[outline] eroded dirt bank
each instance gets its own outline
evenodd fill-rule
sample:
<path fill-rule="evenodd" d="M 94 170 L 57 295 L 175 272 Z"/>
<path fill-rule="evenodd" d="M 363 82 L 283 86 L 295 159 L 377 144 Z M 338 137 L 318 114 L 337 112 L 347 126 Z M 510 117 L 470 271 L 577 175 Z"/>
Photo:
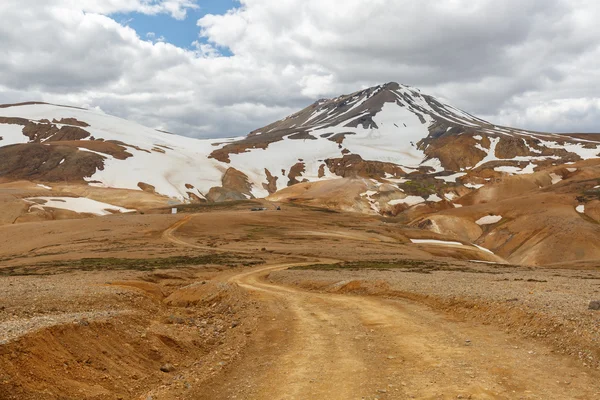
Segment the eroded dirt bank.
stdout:
<path fill-rule="evenodd" d="M 45 293 L 49 289 L 47 277 L 25 283 L 22 278 L 12 278 L 8 284 L 10 294 L 23 290 L 40 290 L 40 297 L 45 303 L 41 306 L 27 304 L 12 305 L 0 312 L 0 332 L 3 339 L 0 349 L 0 399 L 90 399 L 179 398 L 178 393 L 198 385 L 236 358 L 245 346 L 248 336 L 257 329 L 257 319 L 261 307 L 236 285 L 200 278 L 188 285 L 195 270 L 191 269 L 185 272 L 178 271 L 144 274 L 131 274 L 126 281 L 109 281 L 104 273 L 94 284 L 88 275 L 85 283 L 68 273 L 60 278 L 53 277 L 51 287 L 71 296 L 67 305 Z M 169 397 L 159 397 L 163 393 L 169 393 Z"/>

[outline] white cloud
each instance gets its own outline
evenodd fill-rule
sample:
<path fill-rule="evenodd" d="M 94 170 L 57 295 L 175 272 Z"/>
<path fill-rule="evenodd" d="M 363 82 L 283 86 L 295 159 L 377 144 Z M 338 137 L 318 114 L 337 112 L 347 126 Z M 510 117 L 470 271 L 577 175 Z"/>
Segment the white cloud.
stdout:
<path fill-rule="evenodd" d="M 137 12 L 150 15 L 163 14 L 170 14 L 173 18 L 180 19 L 184 19 L 189 9 L 198 9 L 197 0 L 62 0 L 58 2 L 63 6 L 75 9 L 80 9 L 86 12 L 105 14 Z"/>
<path fill-rule="evenodd" d="M 109 113 L 190 136 L 218 136 L 241 135 L 305 106 L 318 98 L 337 95 L 388 81 L 397 81 L 422 88 L 424 92 L 443 97 L 451 103 L 493 121 L 533 129 L 559 131 L 600 131 L 599 96 L 595 88 L 600 86 L 600 29 L 595 25 L 600 15 L 600 4 L 590 0 L 455 0 L 414 2 L 410 0 L 241 0 L 238 8 L 221 15 L 206 15 L 198 23 L 202 37 L 192 50 L 181 49 L 150 36 L 139 37 L 134 30 L 112 19 L 110 14 L 135 11 L 150 14 L 164 13 L 180 19 L 202 2 L 187 0 L 47 0 L 42 7 L 37 0 L 3 0 L 0 4 L 0 71 L 0 102 L 39 100 L 97 107 Z M 230 50 L 232 57 L 220 56 Z"/>

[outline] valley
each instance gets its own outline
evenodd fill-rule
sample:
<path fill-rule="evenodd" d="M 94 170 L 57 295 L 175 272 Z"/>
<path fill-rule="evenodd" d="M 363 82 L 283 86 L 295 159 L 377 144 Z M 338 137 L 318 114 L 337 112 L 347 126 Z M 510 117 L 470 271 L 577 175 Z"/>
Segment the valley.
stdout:
<path fill-rule="evenodd" d="M 588 301 L 600 293 L 600 270 L 570 266 L 530 267 L 469 261 L 478 250 L 459 245 L 409 241 L 421 231 L 374 216 L 337 212 L 311 207 L 263 203 L 267 211 L 252 212 L 253 203 L 249 201 L 194 209 L 180 215 L 160 214 L 125 215 L 7 225 L 0 227 L 0 282 L 4 289 L 0 298 L 0 365 L 0 399 L 208 399 L 333 398 L 402 399 L 407 398 L 555 399 L 594 398 L 599 392 L 598 311 L 588 310 Z"/>
<path fill-rule="evenodd" d="M 141 400 L 212 399 L 590 399 L 600 397 L 600 241 L 600 140 L 596 134 L 554 134 L 497 126 L 410 87 L 392 82 L 315 103 L 283 119 L 239 137 L 226 139 L 193 139 L 156 130 L 100 112 L 45 103 L 1 104 L 0 110 L 0 400 L 130 399 Z"/>

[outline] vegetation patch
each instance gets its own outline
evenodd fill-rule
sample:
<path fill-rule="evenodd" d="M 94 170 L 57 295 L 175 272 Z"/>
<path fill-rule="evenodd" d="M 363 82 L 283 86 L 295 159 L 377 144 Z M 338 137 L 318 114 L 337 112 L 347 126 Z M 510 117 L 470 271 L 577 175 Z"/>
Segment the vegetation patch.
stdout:
<path fill-rule="evenodd" d="M 294 199 L 290 199 L 290 202 L 282 206 L 292 208 L 304 210 L 317 212 L 329 214 L 339 214 L 340 212 L 335 210 L 323 207 L 319 207 L 305 204 L 301 203 L 296 203 L 295 204 Z"/>
<path fill-rule="evenodd" d="M 121 270 L 150 271 L 183 267 L 210 266 L 225 266 L 231 268 L 264 264 L 264 259 L 224 254 L 211 254 L 198 256 L 177 256 L 162 258 L 147 258 L 143 259 L 123 258 L 85 258 L 77 260 L 51 261 L 28 266 L 5 267 L 0 269 L 0 277 L 5 276 L 53 275 L 77 271 L 92 271 Z"/>
<path fill-rule="evenodd" d="M 164 208 L 164 210 L 171 210 L 171 208 L 177 208 L 179 213 L 195 213 L 213 211 L 233 209 L 244 207 L 253 208 L 253 207 L 262 206 L 262 203 L 257 201 L 247 200 L 236 200 L 234 201 L 227 201 L 225 202 L 213 203 L 185 204 Z"/>
<path fill-rule="evenodd" d="M 437 180 L 437 181 L 429 179 L 422 179 L 418 180 L 410 180 L 406 182 L 398 184 L 398 187 L 402 189 L 407 195 L 426 197 L 433 194 L 437 193 L 441 180 Z"/>
<path fill-rule="evenodd" d="M 342 270 L 354 271 L 363 270 L 380 270 L 384 271 L 399 270 L 405 272 L 422 273 L 427 274 L 438 271 L 444 271 L 476 273 L 501 274 L 507 272 L 503 268 L 513 266 L 502 265 L 495 269 L 474 267 L 463 265 L 452 265 L 448 263 L 425 260 L 402 259 L 400 260 L 385 260 L 363 261 L 344 262 L 332 264 L 317 264 L 290 268 L 290 270 L 321 270 L 325 271 Z"/>

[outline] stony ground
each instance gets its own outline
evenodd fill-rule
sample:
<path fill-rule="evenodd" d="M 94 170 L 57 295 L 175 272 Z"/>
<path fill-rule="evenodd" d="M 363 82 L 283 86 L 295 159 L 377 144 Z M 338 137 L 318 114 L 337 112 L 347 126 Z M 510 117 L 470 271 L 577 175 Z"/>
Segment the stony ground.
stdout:
<path fill-rule="evenodd" d="M 310 209 L 290 209 L 283 212 L 253 213 L 242 208 L 193 211 L 183 216 L 143 215 L 0 226 L 0 400 L 11 399 L 231 399 L 358 398 L 589 399 L 600 395 L 598 368 L 600 311 L 588 310 L 591 300 L 600 300 L 600 270 L 589 265 L 584 269 L 547 269 L 458 261 L 474 255 L 460 248 L 414 245 L 406 239 L 420 233 L 376 218 Z"/>
<path fill-rule="evenodd" d="M 275 282 L 324 292 L 365 294 L 395 298 L 407 298 L 426 303 L 436 309 L 452 312 L 456 315 L 502 326 L 506 331 L 519 333 L 529 337 L 542 338 L 552 343 L 559 351 L 577 357 L 586 365 L 600 367 L 600 311 L 591 309 L 589 305 L 600 298 L 600 271 L 583 271 L 567 269 L 555 269 L 491 266 L 469 263 L 454 263 L 450 265 L 432 265 L 415 272 L 415 267 L 390 263 L 388 268 L 377 263 L 365 262 L 358 268 L 350 266 L 330 269 L 320 266 L 276 272 L 270 275 L 270 279 Z"/>

